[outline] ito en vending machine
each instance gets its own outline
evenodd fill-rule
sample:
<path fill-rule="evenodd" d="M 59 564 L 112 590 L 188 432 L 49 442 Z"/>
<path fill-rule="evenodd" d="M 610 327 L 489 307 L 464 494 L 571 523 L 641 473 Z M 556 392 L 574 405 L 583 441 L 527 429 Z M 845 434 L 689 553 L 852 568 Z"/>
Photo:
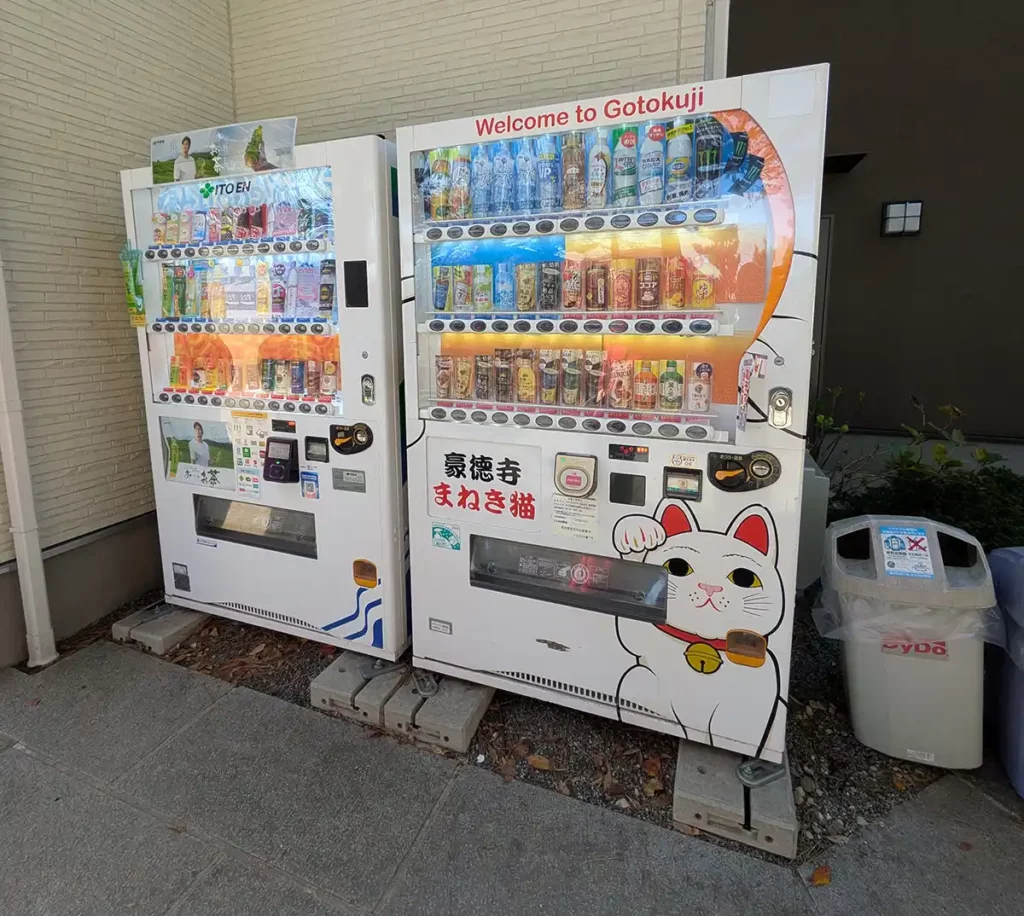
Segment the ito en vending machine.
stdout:
<path fill-rule="evenodd" d="M 394 201 L 394 145 L 374 136 L 294 147 L 295 168 L 156 185 L 148 168 L 121 173 L 129 241 L 141 254 L 141 283 L 147 323 L 138 332 L 166 596 L 172 603 L 393 660 L 408 646 L 407 536 L 399 406 L 397 206 Z"/>
<path fill-rule="evenodd" d="M 828 69 L 823 65 L 403 128 L 398 133 L 412 577 L 414 660 L 423 667 L 776 762 L 783 755 L 811 346 Z"/>

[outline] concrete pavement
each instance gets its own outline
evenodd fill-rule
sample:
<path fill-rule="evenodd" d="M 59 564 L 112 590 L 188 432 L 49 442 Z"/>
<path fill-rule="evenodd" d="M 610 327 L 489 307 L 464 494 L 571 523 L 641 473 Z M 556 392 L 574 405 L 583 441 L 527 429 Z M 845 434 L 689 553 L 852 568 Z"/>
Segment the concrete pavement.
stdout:
<path fill-rule="evenodd" d="M 885 828 L 872 828 L 816 864 L 831 864 L 830 887 L 807 887 L 805 874 L 521 783 L 511 782 L 336 719 L 191 672 L 125 647 L 98 642 L 36 675 L 0 670 L 0 911 L 7 916 L 228 916 L 307 916 L 333 914 L 575 914 L 770 913 L 1018 913 L 1024 904 L 1016 863 L 1024 849 L 1023 804 L 988 787 L 949 776 L 893 812 Z"/>

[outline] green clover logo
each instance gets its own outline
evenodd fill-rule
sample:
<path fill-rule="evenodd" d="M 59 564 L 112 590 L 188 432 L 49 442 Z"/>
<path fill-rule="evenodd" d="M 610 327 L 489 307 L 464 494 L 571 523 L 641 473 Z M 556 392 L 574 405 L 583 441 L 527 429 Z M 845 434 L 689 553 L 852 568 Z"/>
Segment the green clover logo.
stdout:
<path fill-rule="evenodd" d="M 209 182 L 207 182 L 199 188 L 200 193 L 204 199 L 208 199 L 213 193 L 215 189 L 213 185 Z"/>

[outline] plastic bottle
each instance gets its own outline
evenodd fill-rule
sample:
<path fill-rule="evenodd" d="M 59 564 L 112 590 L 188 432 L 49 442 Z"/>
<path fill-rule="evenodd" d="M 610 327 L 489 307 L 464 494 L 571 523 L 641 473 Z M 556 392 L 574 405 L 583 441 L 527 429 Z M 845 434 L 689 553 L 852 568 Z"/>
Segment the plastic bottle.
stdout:
<path fill-rule="evenodd" d="M 273 266 L 271 286 L 271 307 L 272 315 L 276 318 L 283 318 L 286 313 L 286 304 L 287 292 L 285 272 L 285 268 L 283 264 L 278 263 Z"/>
<path fill-rule="evenodd" d="M 677 118 L 667 133 L 666 176 L 666 193 L 665 198 L 667 202 L 680 202 L 690 200 L 693 195 L 693 146 L 692 141 L 693 123 L 684 118 Z"/>
<path fill-rule="evenodd" d="M 451 183 L 449 150 L 445 148 L 440 148 L 429 151 L 430 172 L 430 218 L 436 220 L 444 220 L 450 218 L 450 210 L 449 195 Z"/>
<path fill-rule="evenodd" d="M 472 216 L 476 218 L 486 217 L 490 215 L 491 203 L 491 189 L 493 178 L 493 169 L 488 149 L 486 144 L 478 144 L 473 150 L 471 165 L 471 202 Z"/>
<path fill-rule="evenodd" d="M 521 140 L 515 163 L 516 167 L 516 202 L 515 206 L 518 213 L 527 214 L 533 212 L 537 206 L 538 174 L 536 157 L 532 138 L 525 138 Z"/>
<path fill-rule="evenodd" d="M 678 369 L 677 360 L 666 360 L 660 378 L 660 385 L 659 396 L 661 410 L 678 410 L 682 408 L 683 396 L 683 378 Z"/>
<path fill-rule="evenodd" d="M 495 269 L 495 308 L 499 311 L 515 311 L 515 290 L 513 269 L 511 263 L 498 263 Z"/>
<path fill-rule="evenodd" d="M 586 178 L 586 156 L 583 148 L 582 137 L 579 131 L 572 131 L 567 134 L 563 154 L 563 178 L 562 193 L 564 210 L 578 210 L 583 208 L 586 203 L 587 185 Z"/>
<path fill-rule="evenodd" d="M 270 317 L 272 312 L 272 296 L 270 272 L 268 262 L 260 258 L 256 263 L 256 313 L 262 319 Z"/>
<path fill-rule="evenodd" d="M 635 127 L 626 125 L 613 131 L 612 179 L 612 205 L 616 207 L 631 207 L 637 205 L 637 132 Z"/>
<path fill-rule="evenodd" d="M 512 214 L 514 206 L 515 184 L 515 160 L 512 154 L 508 141 L 503 140 L 497 142 L 492 161 L 492 195 L 491 204 L 492 214 L 496 216 L 507 216 Z"/>
<path fill-rule="evenodd" d="M 545 135 L 537 139 L 536 146 L 538 181 L 538 203 L 541 213 L 554 213 L 560 209 L 561 197 L 561 167 L 558 138 L 552 135 Z"/>
<path fill-rule="evenodd" d="M 587 208 L 592 209 L 598 209 L 606 207 L 608 203 L 608 181 L 611 168 L 611 152 L 608 142 L 608 132 L 606 128 L 598 128 L 595 133 L 593 143 L 588 157 L 587 180 Z"/>
<path fill-rule="evenodd" d="M 297 315 L 298 297 L 298 275 L 296 267 L 293 262 L 289 267 L 287 276 L 285 296 L 285 315 L 293 318 Z"/>
<path fill-rule="evenodd" d="M 449 205 L 452 219 L 467 219 L 472 215 L 471 202 L 471 147 L 465 145 L 452 148 L 451 153 Z"/>
<path fill-rule="evenodd" d="M 639 204 L 649 206 L 658 205 L 664 203 L 665 187 L 665 129 L 663 124 L 656 122 L 648 122 L 643 129 L 643 141 L 640 148 L 638 167 Z"/>

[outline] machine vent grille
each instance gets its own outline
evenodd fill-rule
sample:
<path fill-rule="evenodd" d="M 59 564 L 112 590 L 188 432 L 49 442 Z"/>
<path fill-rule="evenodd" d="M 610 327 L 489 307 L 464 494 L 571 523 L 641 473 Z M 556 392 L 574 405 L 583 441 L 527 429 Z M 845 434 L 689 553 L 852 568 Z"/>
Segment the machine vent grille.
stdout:
<path fill-rule="evenodd" d="M 614 696 L 604 693 L 528 673 L 504 671 L 498 671 L 499 675 L 587 699 L 614 707 L 617 706 L 653 716 L 657 716 L 654 712 L 639 704 L 626 700 L 619 699 L 617 703 Z"/>
<path fill-rule="evenodd" d="M 317 628 L 307 622 L 291 616 L 270 611 L 254 606 L 232 602 L 220 602 L 219 606 L 235 611 L 253 616 L 276 621 L 315 632 L 322 632 Z"/>

